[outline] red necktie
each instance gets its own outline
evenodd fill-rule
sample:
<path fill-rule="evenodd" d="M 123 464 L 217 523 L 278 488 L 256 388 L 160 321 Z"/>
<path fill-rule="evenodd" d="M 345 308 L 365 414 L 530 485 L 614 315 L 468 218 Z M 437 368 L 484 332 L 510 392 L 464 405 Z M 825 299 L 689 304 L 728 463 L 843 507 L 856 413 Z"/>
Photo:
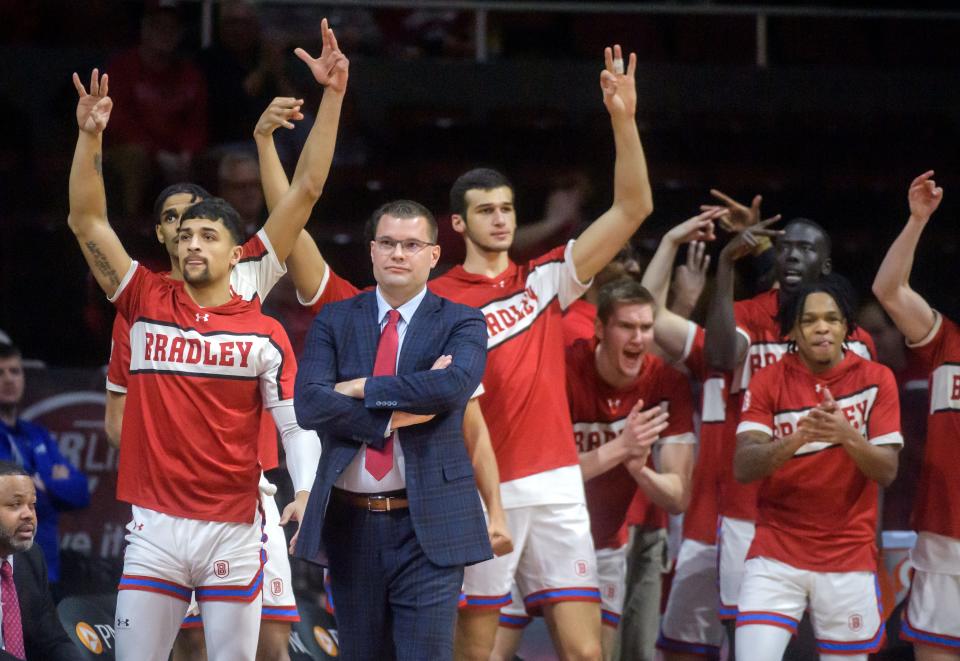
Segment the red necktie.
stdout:
<path fill-rule="evenodd" d="M 9 654 L 21 659 L 26 659 L 20 608 L 13 577 L 12 565 L 5 559 L 0 566 L 0 606 L 2 606 L 2 628 L 4 647 Z"/>
<path fill-rule="evenodd" d="M 381 334 L 376 355 L 373 376 L 391 376 L 395 374 L 399 341 L 398 330 L 399 312 L 392 309 L 388 311 L 388 321 Z M 390 471 L 393 465 L 393 450 L 394 432 L 389 436 L 382 450 L 367 446 L 365 457 L 365 470 L 379 482 Z"/>

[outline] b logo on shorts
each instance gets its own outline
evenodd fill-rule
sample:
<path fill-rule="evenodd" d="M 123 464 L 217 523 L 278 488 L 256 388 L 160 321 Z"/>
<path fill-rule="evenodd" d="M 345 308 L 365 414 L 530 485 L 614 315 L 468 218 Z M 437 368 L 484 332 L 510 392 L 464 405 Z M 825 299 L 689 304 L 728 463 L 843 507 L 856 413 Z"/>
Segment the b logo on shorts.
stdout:
<path fill-rule="evenodd" d="M 271 580 L 271 591 L 274 596 L 280 596 L 283 592 L 283 582 L 281 578 Z"/>
<path fill-rule="evenodd" d="M 219 560 L 214 562 L 214 574 L 219 578 L 226 578 L 229 574 L 229 563 L 223 560 Z"/>
<path fill-rule="evenodd" d="M 862 617 L 860 614 L 851 614 L 848 619 L 848 625 L 851 631 L 858 631 L 862 628 L 863 624 Z"/>
<path fill-rule="evenodd" d="M 588 563 L 584 560 L 577 560 L 574 565 L 575 573 L 579 576 L 586 576 L 588 573 Z"/>

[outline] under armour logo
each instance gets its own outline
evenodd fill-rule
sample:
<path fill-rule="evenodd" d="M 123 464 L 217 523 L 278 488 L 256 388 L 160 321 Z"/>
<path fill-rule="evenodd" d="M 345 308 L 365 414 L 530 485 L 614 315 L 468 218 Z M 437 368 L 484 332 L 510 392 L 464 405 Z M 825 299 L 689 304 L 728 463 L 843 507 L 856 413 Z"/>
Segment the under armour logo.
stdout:
<path fill-rule="evenodd" d="M 116 628 L 130 628 L 130 620 L 128 619 L 118 617 L 116 620 Z"/>
<path fill-rule="evenodd" d="M 140 523 L 135 526 L 138 531 L 142 530 L 144 528 L 144 524 Z"/>
<path fill-rule="evenodd" d="M 819 394 L 821 391 L 823 387 L 820 383 L 816 383 L 818 384 L 815 384 L 815 392 Z"/>
<path fill-rule="evenodd" d="M 621 403 L 621 399 L 612 399 L 608 398 L 606 401 L 609 409 L 616 409 L 620 407 Z"/>
<path fill-rule="evenodd" d="M 196 321 L 200 323 L 201 320 L 205 322 L 209 321 L 209 315 L 208 313 L 200 314 L 201 313 L 196 313 Z"/>

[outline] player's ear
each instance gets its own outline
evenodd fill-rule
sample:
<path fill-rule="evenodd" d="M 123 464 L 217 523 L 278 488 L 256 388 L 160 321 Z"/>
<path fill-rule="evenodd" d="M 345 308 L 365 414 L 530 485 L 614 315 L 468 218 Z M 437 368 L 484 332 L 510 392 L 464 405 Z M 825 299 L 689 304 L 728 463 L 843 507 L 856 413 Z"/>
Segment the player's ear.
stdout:
<path fill-rule="evenodd" d="M 441 246 L 437 245 L 432 245 L 434 246 L 430 246 L 431 254 L 431 269 L 435 267 L 438 263 L 441 252 Z"/>
<path fill-rule="evenodd" d="M 239 245 L 235 245 L 231 251 L 230 266 L 232 267 L 236 266 L 239 262 L 243 255 L 243 246 Z"/>
<path fill-rule="evenodd" d="M 826 276 L 824 275 L 829 275 L 832 271 L 832 261 L 830 257 L 827 257 L 823 262 L 821 266 L 821 275 Z"/>
<path fill-rule="evenodd" d="M 157 224 L 155 227 L 155 234 L 159 243 L 164 244 L 165 242 L 164 237 L 161 230 L 161 224 Z"/>
<path fill-rule="evenodd" d="M 466 220 L 462 215 L 458 214 L 451 214 L 451 225 L 454 230 L 458 233 L 463 234 L 466 229 Z"/>
<path fill-rule="evenodd" d="M 594 322 L 594 331 L 595 337 L 598 342 L 602 341 L 603 333 L 603 323 L 599 317 L 595 317 Z"/>

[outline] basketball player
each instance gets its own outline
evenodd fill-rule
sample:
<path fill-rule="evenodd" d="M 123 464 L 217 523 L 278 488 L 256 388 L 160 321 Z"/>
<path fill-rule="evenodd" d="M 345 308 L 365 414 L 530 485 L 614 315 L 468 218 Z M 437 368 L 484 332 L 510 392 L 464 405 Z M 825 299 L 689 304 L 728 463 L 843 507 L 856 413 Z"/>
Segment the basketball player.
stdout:
<path fill-rule="evenodd" d="M 70 225 L 99 284 L 131 324 L 130 414 L 124 427 L 117 497 L 134 505 L 118 600 L 117 657 L 123 659 L 166 659 L 195 587 L 203 610 L 210 659 L 253 659 L 256 651 L 262 575 L 262 523 L 258 508 L 258 449 L 256 440 L 262 408 L 270 408 L 284 439 L 296 491 L 308 490 L 310 463 L 317 460 L 316 440 L 295 426 L 291 393 L 296 363 L 281 327 L 260 312 L 258 303 L 245 301 L 230 288 L 230 272 L 242 256 L 237 213 L 222 201 L 208 200 L 192 207 L 181 219 L 177 246 L 183 285 L 148 271 L 130 259 L 108 223 L 102 175 L 102 133 L 108 123 L 112 102 L 107 94 L 108 81 L 93 70 L 89 94 L 74 74 L 79 97 L 77 117 L 80 128 L 70 179 Z M 313 175 L 306 168 L 274 213 L 291 216 L 301 229 L 316 198 Z"/>
<path fill-rule="evenodd" d="M 908 605 L 904 613 L 900 635 L 913 643 L 918 661 L 960 661 L 960 542 L 960 518 L 956 515 L 960 504 L 960 477 L 957 470 L 960 433 L 957 416 L 960 405 L 960 330 L 954 322 L 933 309 L 921 295 L 910 287 L 909 279 L 918 243 L 927 223 L 942 201 L 944 191 L 935 184 L 933 170 L 914 178 L 908 192 L 910 216 L 905 226 L 886 254 L 873 284 L 873 292 L 904 336 L 908 345 L 930 373 L 930 402 L 926 442 L 914 513 L 918 538 L 910 557 L 914 569 Z"/>
<path fill-rule="evenodd" d="M 789 351 L 779 361 L 756 372 L 744 396 L 734 460 L 734 476 L 741 482 L 759 481 L 756 531 L 748 552 L 740 594 L 736 636 L 737 659 L 771 661 L 780 659 L 805 610 L 809 610 L 821 659 L 862 659 L 882 646 L 885 630 L 876 574 L 878 551 L 875 540 L 880 489 L 895 479 L 902 440 L 899 425 L 899 403 L 896 382 L 888 367 L 860 357 L 846 345 L 851 336 L 853 308 L 848 284 L 832 275 L 784 295 L 780 309 L 781 336 L 790 337 Z"/>
<path fill-rule="evenodd" d="M 460 613 L 456 642 L 456 658 L 488 659 L 494 644 L 500 607 L 509 601 L 510 586 L 515 576 L 528 608 L 543 608 L 559 654 L 565 658 L 600 659 L 600 598 L 584 495 L 564 384 L 562 311 L 585 291 L 591 277 L 610 261 L 652 211 L 652 197 L 636 120 L 635 55 L 631 54 L 625 71 L 620 46 L 605 50 L 605 67 L 600 79 L 604 103 L 610 115 L 617 155 L 614 171 L 614 200 L 612 206 L 575 241 L 519 266 L 507 256 L 516 228 L 513 187 L 499 172 L 479 168 L 463 174 L 451 188 L 452 225 L 465 238 L 466 261 L 431 282 L 431 289 L 440 296 L 482 309 L 488 326 L 488 360 L 480 406 L 489 428 L 500 471 L 501 493 L 515 547 L 513 553 L 467 568 L 465 578 L 466 607 Z"/>

